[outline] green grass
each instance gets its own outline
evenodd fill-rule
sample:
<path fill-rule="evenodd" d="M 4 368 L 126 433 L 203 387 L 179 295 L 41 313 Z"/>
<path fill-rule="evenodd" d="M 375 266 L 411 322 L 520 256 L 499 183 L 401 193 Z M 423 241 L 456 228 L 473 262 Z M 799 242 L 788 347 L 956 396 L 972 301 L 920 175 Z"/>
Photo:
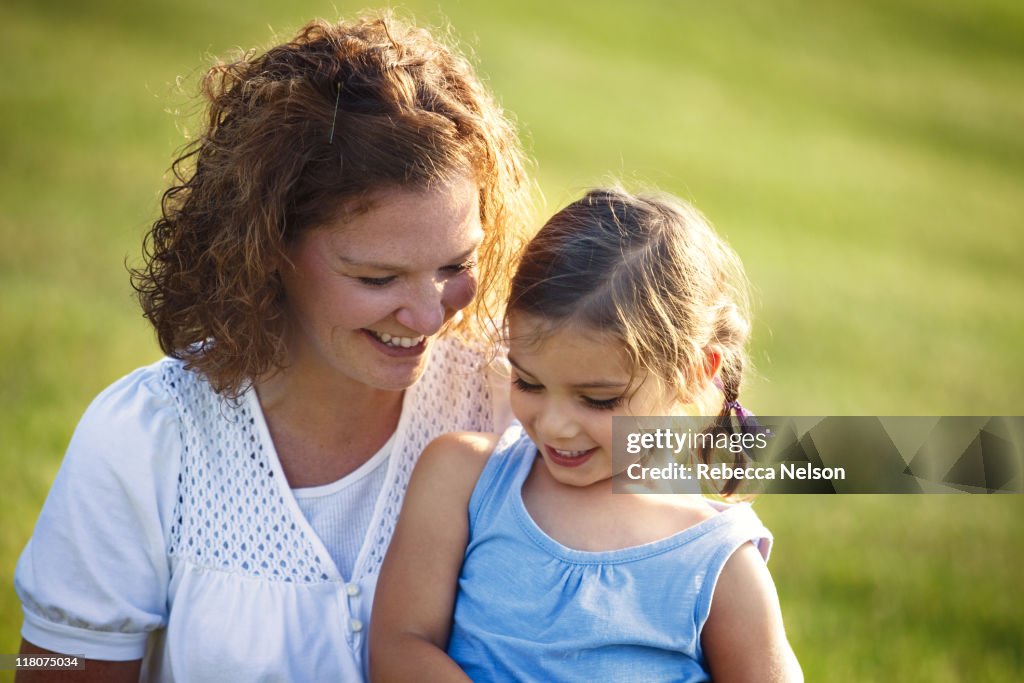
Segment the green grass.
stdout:
<path fill-rule="evenodd" d="M 1024 530 L 1024 508 L 1019 497 L 947 496 L 765 496 L 755 504 L 761 516 L 777 536 L 770 567 L 779 589 L 789 633 L 809 681 L 1015 681 L 1024 669 L 1021 616 L 1014 595 L 1024 554 L 1014 544 Z"/>
<path fill-rule="evenodd" d="M 403 5 L 428 24 L 447 16 L 508 110 L 514 113 L 537 164 L 535 173 L 548 201 L 540 217 L 609 176 L 656 185 L 695 201 L 742 254 L 759 299 L 753 353 L 757 368 L 744 397 L 764 414 L 1022 414 L 1024 261 L 1024 133 L 1024 8 L 1013 2 L 946 2 L 770 3 L 562 2 L 520 0 L 500 3 L 410 2 Z M 36 2 L 13 0 L 0 9 L 0 355 L 0 474 L 8 483 L 0 529 L 0 653 L 17 648 L 20 615 L 10 578 L 78 416 L 101 387 L 159 353 L 131 298 L 123 263 L 136 261 L 142 232 L 154 215 L 173 151 L 182 143 L 190 104 L 174 83 L 183 76 L 187 94 L 210 55 L 269 42 L 272 30 L 285 35 L 311 16 L 335 17 L 358 9 L 346 2 Z M 1021 497 L 766 497 L 757 505 L 778 538 L 772 565 L 793 642 L 810 680 L 1013 681 L 1023 677 L 1024 619 L 1015 608 L 1024 502 Z"/>

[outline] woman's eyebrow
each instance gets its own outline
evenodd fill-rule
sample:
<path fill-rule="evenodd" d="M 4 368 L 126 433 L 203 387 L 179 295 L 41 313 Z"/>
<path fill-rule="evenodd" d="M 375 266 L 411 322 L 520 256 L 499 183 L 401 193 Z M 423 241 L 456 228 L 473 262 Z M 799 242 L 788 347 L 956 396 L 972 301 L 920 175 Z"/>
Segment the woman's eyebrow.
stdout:
<path fill-rule="evenodd" d="M 369 260 L 363 260 L 355 259 L 339 254 L 337 260 L 349 266 L 356 267 L 369 268 L 379 270 L 399 272 L 406 270 L 406 267 L 394 264 Z M 474 252 L 478 249 L 479 245 L 475 245 L 456 257 L 446 260 L 446 264 L 454 264 L 461 263 L 470 258 Z"/>

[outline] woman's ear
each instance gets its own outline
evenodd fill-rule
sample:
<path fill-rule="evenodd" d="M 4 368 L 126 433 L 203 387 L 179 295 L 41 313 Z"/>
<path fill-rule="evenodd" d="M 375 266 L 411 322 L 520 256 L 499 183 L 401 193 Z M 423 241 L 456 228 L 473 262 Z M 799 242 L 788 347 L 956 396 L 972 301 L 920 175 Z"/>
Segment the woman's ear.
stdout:
<path fill-rule="evenodd" d="M 279 278 L 284 274 L 294 271 L 295 267 L 294 263 L 291 259 L 290 255 L 293 251 L 291 245 L 284 245 L 276 253 L 270 256 L 270 271 Z"/>

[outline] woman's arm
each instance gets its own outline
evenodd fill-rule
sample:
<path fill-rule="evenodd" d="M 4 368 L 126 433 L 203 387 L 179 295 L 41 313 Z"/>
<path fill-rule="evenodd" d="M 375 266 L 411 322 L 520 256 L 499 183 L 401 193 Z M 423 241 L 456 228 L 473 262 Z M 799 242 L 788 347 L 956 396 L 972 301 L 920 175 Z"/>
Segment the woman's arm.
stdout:
<path fill-rule="evenodd" d="M 786 637 L 776 589 L 762 557 L 751 543 L 746 543 L 733 554 L 725 565 L 715 587 L 709 616 L 702 631 L 701 640 L 712 678 L 717 683 L 786 683 L 803 681 L 802 671 Z"/>
<path fill-rule="evenodd" d="M 370 678 L 376 683 L 391 681 L 470 681 L 446 653 L 459 575 L 468 539 L 468 503 L 477 480 L 499 435 L 469 434 L 447 434 L 435 440 L 427 447 L 413 474 L 398 523 L 380 574 L 373 606 L 370 634 Z"/>
<path fill-rule="evenodd" d="M 133 666 L 138 679 L 138 661 L 144 656 L 150 634 L 166 625 L 170 571 L 166 550 L 165 521 L 172 515 L 181 460 L 180 424 L 173 398 L 166 393 L 161 378 L 162 364 L 140 369 L 112 384 L 91 403 L 78 424 L 29 541 L 19 559 L 13 583 L 23 605 L 24 621 L 22 631 L 24 653 L 55 652 L 87 657 L 87 670 L 66 672 L 25 671 L 20 680 L 101 680 L 108 677 L 101 671 Z"/>
<path fill-rule="evenodd" d="M 55 682 L 80 683 L 130 683 L 138 681 L 141 667 L 141 659 L 127 661 L 113 661 L 85 660 L 83 670 L 19 670 L 15 676 L 15 683 L 46 683 Z M 61 655 L 39 647 L 23 639 L 19 654 L 26 655 Z"/>

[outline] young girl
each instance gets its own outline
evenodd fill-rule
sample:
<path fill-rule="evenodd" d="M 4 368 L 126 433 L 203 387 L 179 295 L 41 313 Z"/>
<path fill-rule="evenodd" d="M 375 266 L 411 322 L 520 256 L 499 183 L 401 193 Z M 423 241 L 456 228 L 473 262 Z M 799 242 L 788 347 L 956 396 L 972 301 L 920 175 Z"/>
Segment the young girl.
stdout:
<path fill-rule="evenodd" d="M 526 249 L 513 282 L 507 317 L 513 412 L 519 421 L 503 435 L 449 434 L 430 444 L 414 473 L 401 516 L 382 571 L 372 615 L 370 673 L 374 681 L 708 681 L 800 681 L 801 672 L 785 636 L 775 588 L 765 565 L 772 537 L 747 504 L 719 505 L 696 495 L 614 494 L 610 483 L 623 463 L 612 461 L 612 416 L 728 413 L 735 408 L 749 330 L 744 279 L 738 259 L 693 208 L 669 197 L 635 196 L 613 188 L 591 191 L 552 217 Z"/>

